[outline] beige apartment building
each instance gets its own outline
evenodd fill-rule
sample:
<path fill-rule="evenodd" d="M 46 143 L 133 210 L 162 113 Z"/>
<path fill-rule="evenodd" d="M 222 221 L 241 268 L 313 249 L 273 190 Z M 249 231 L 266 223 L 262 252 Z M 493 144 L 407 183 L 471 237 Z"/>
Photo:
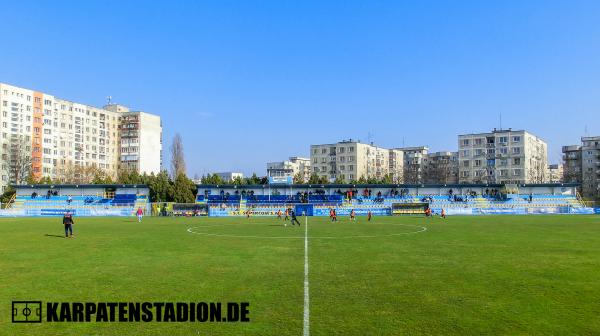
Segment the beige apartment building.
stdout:
<path fill-rule="evenodd" d="M 124 169 L 134 170 L 140 173 L 159 173 L 162 166 L 162 126 L 160 117 L 156 115 L 140 111 L 130 111 L 128 107 L 116 104 L 105 105 L 104 109 L 119 113 L 120 122 L 118 126 L 120 138 L 120 167 Z"/>
<path fill-rule="evenodd" d="M 330 181 L 340 180 L 346 182 L 358 180 L 362 177 L 365 178 L 371 178 L 382 179 L 388 176 L 399 178 L 402 176 L 402 161 L 398 159 L 402 156 L 398 151 L 393 151 L 370 144 L 363 143 L 362 142 L 349 140 L 331 144 L 311 145 L 311 161 L 312 172 L 321 177 L 325 177 Z"/>
<path fill-rule="evenodd" d="M 552 183 L 562 183 L 563 181 L 563 176 L 564 172 L 563 165 L 561 164 L 549 164 L 547 170 L 547 175 L 546 173 L 547 181 L 545 182 Z"/>
<path fill-rule="evenodd" d="M 311 170 L 310 159 L 306 158 L 298 157 L 294 156 L 289 158 L 289 160 L 278 162 L 271 162 L 267 163 L 267 176 L 277 178 L 290 177 L 295 178 L 297 175 L 301 177 L 302 181 L 306 182 L 310 179 Z"/>
<path fill-rule="evenodd" d="M 540 138 L 526 131 L 501 130 L 496 129 L 488 133 L 458 135 L 459 157 L 459 183 L 504 183 L 508 184 L 519 183 L 541 183 L 546 182 L 547 163 L 547 144 Z"/>
<path fill-rule="evenodd" d="M 418 184 L 423 183 L 424 179 L 424 160 L 428 154 L 429 148 L 425 146 L 417 146 L 413 147 L 407 147 L 397 148 L 393 151 L 403 152 L 403 175 L 401 183 L 412 184 Z"/>
<path fill-rule="evenodd" d="M 389 173 L 391 177 L 391 182 L 397 184 L 404 183 L 404 178 L 405 156 L 405 152 L 399 149 L 389 149 Z"/>
<path fill-rule="evenodd" d="M 122 113 L 62 99 L 46 93 L 0 83 L 0 187 L 2 191 L 10 183 L 23 183 L 30 174 L 36 179 L 47 177 L 54 179 L 73 171 L 73 167 L 98 167 L 114 177 L 121 164 L 121 135 Z M 149 170 L 138 170 L 142 172 L 158 172 L 160 168 L 160 160 L 161 150 L 160 146 L 152 146 L 152 151 L 145 153 L 144 158 L 154 162 Z M 152 116 L 158 122 L 159 128 L 152 131 L 161 134 L 160 117 Z M 142 147 L 149 142 L 145 139 L 139 139 Z"/>

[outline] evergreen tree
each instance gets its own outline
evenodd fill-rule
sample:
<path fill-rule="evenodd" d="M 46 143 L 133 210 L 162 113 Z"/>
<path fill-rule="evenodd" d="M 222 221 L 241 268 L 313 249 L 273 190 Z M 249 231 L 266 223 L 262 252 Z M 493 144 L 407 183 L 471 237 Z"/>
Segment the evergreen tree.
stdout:
<path fill-rule="evenodd" d="M 196 195 L 197 189 L 195 184 L 185 174 L 181 173 L 177 175 L 174 184 L 174 194 L 173 201 L 177 203 L 194 203 Z"/>
<path fill-rule="evenodd" d="M 163 170 L 158 175 L 151 174 L 148 178 L 148 186 L 150 190 L 150 198 L 151 202 L 166 202 L 174 200 L 174 191 L 175 191 L 173 182 L 171 180 L 167 171 Z"/>
<path fill-rule="evenodd" d="M 0 194 L 0 201 L 3 205 L 10 201 L 10 200 L 16 192 L 16 190 L 10 185 L 6 187 L 4 192 L 1 196 Z"/>
<path fill-rule="evenodd" d="M 308 184 L 320 184 L 321 179 L 316 173 L 314 173 L 310 176 Z"/>
<path fill-rule="evenodd" d="M 302 173 L 300 172 L 296 174 L 295 174 L 293 178 L 293 183 L 296 184 L 305 184 L 304 177 Z"/>

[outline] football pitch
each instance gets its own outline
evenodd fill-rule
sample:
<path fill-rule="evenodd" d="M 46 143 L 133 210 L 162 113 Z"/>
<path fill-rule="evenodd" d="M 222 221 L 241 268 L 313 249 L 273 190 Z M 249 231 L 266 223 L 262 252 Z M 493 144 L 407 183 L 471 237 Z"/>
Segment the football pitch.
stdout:
<path fill-rule="evenodd" d="M 479 335 L 484 334 L 525 335 L 600 335 L 600 216 L 507 216 L 427 218 L 416 217 L 376 217 L 369 223 L 363 216 L 351 223 L 346 216 L 333 224 L 326 218 L 316 217 L 298 218 L 303 226 L 292 226 L 274 218 L 145 218 L 141 224 L 135 218 L 75 218 L 74 239 L 65 239 L 60 218 L 0 218 L 0 335 L 307 335 Z M 11 301 L 30 300 L 46 302 L 192 302 L 248 302 L 249 322 L 47 322 L 35 324 L 11 323 Z"/>

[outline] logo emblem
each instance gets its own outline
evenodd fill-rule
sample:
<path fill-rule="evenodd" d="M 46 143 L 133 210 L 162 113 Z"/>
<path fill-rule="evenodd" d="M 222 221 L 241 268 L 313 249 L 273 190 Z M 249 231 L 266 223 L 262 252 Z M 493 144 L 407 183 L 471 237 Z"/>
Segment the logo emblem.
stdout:
<path fill-rule="evenodd" d="M 41 301 L 12 301 L 12 323 L 42 323 L 42 305 Z"/>

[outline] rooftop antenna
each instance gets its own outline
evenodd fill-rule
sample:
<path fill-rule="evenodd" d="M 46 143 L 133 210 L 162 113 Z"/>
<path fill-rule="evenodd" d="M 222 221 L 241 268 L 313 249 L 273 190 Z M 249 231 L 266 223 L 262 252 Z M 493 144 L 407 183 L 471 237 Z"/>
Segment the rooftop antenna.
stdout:
<path fill-rule="evenodd" d="M 367 139 L 368 137 L 368 141 L 367 142 L 372 145 L 372 134 L 369 130 L 368 134 Z"/>
<path fill-rule="evenodd" d="M 500 112 L 499 114 L 500 130 L 502 130 L 502 113 Z"/>
<path fill-rule="evenodd" d="M 107 104 L 110 105 L 111 105 L 112 97 L 113 96 L 107 96 Z"/>

